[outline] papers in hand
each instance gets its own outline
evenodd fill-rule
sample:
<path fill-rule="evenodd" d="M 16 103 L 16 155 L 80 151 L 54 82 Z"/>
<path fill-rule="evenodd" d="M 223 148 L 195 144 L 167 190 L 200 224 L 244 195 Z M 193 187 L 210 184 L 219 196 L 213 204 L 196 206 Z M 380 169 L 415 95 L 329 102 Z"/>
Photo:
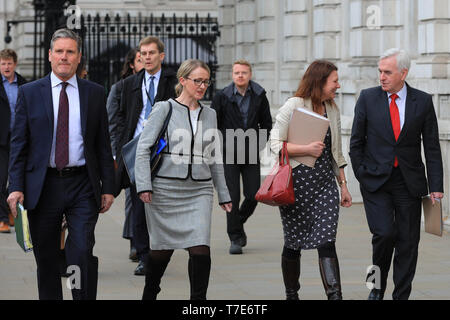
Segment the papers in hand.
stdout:
<path fill-rule="evenodd" d="M 443 227 L 442 210 L 440 199 L 435 199 L 435 204 L 433 205 L 429 195 L 422 198 L 422 202 L 424 214 L 425 232 L 439 236 L 442 236 L 443 231 Z"/>
<path fill-rule="evenodd" d="M 330 122 L 328 119 L 316 113 L 304 108 L 295 108 L 292 114 L 288 129 L 288 142 L 301 145 L 306 145 L 316 141 L 324 141 Z M 310 167 L 314 167 L 317 158 L 310 156 L 296 156 L 291 158 Z"/>
<path fill-rule="evenodd" d="M 16 240 L 20 247 L 26 252 L 31 251 L 33 247 L 30 233 L 27 212 L 28 211 L 24 209 L 23 205 L 18 202 L 16 206 L 17 214 L 15 220 L 15 224 Z"/>

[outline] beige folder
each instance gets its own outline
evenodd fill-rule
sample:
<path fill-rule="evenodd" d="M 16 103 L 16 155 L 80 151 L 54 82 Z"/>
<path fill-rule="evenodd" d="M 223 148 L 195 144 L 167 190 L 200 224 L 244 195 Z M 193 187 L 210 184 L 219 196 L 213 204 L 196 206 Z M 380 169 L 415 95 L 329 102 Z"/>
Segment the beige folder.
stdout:
<path fill-rule="evenodd" d="M 435 203 L 433 206 L 430 196 L 425 196 L 427 197 L 423 197 L 422 202 L 424 214 L 425 226 L 425 232 L 436 235 L 442 236 L 443 230 L 443 224 L 442 211 L 441 202 L 435 199 Z"/>
<path fill-rule="evenodd" d="M 305 145 L 317 141 L 324 141 L 329 125 L 330 121 L 326 118 L 312 111 L 302 108 L 296 108 L 293 112 L 288 129 L 288 142 L 301 145 Z M 317 158 L 310 156 L 297 156 L 291 158 L 310 167 L 314 167 Z"/>

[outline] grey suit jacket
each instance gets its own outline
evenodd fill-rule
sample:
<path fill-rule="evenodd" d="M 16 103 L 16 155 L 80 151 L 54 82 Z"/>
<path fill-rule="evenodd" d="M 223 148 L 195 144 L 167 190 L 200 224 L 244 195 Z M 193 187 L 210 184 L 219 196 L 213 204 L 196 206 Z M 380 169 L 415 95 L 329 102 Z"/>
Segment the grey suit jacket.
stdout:
<path fill-rule="evenodd" d="M 231 202 L 224 175 L 223 162 L 221 151 L 220 134 L 217 128 L 216 112 L 212 108 L 202 106 L 198 117 L 196 134 L 193 133 L 188 107 L 170 99 L 173 107 L 172 113 L 165 139 L 168 145 L 162 154 L 162 164 L 156 176 L 162 178 L 184 180 L 190 178 L 195 181 L 207 181 L 212 180 L 217 191 L 220 204 Z M 152 191 L 150 160 L 150 149 L 155 143 L 169 110 L 169 102 L 165 101 L 155 104 L 141 134 L 136 153 L 135 171 L 137 192 Z"/>

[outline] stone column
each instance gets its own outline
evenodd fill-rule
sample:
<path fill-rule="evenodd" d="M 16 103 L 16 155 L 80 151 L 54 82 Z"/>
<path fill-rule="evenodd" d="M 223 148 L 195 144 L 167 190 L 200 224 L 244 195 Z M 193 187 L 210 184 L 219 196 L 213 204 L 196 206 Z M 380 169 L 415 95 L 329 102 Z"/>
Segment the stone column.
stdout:
<path fill-rule="evenodd" d="M 308 59 L 310 44 L 310 20 L 308 8 L 310 0 L 286 0 L 280 11 L 279 17 L 280 21 L 279 25 L 280 31 L 278 36 L 281 40 L 278 46 L 280 65 L 278 89 L 279 93 L 277 104 L 280 106 L 290 97 L 294 94 L 298 87 L 299 82 L 303 74 L 304 68 L 307 63 Z"/>
<path fill-rule="evenodd" d="M 218 41 L 218 69 L 216 75 L 216 82 L 217 80 L 216 88 L 221 89 L 225 87 L 231 80 L 231 65 L 235 59 L 236 31 L 236 17 L 235 0 L 218 0 L 219 15 L 218 18 L 219 28 L 221 35 Z"/>
<path fill-rule="evenodd" d="M 418 0 L 418 52 L 420 56 L 417 62 L 415 76 L 420 78 L 447 79 L 450 75 L 450 2 L 442 0 Z"/>
<path fill-rule="evenodd" d="M 256 11 L 257 15 L 255 20 L 256 26 L 256 59 L 253 63 L 253 79 L 265 88 L 270 105 L 273 105 L 273 103 L 277 94 L 278 72 L 277 72 L 279 61 L 277 46 L 277 22 L 278 2 L 270 0 L 256 0 Z"/>
<path fill-rule="evenodd" d="M 450 188 L 450 165 L 449 161 L 450 147 L 450 35 L 450 5 L 449 1 L 439 0 L 418 0 L 418 30 L 417 37 L 419 58 L 414 62 L 411 71 L 414 80 L 411 84 L 421 90 L 425 91 L 433 96 L 433 100 L 436 113 L 439 119 L 439 128 L 442 156 L 444 163 L 444 190 L 447 194 L 443 202 L 443 213 L 448 217 L 450 213 L 450 197 L 448 197 L 448 191 Z M 446 223 L 450 223 L 449 218 Z"/>
<path fill-rule="evenodd" d="M 235 54 L 237 59 L 244 59 L 254 64 L 257 60 L 257 53 L 256 42 L 257 38 L 256 19 L 256 5 L 254 0 L 238 0 L 236 4 L 236 50 Z"/>
<path fill-rule="evenodd" d="M 340 52 L 341 26 L 342 22 L 341 15 L 341 1 L 335 0 L 313 0 L 313 25 L 314 43 L 313 56 L 311 60 L 320 59 L 325 59 L 335 61 L 340 59 Z"/>

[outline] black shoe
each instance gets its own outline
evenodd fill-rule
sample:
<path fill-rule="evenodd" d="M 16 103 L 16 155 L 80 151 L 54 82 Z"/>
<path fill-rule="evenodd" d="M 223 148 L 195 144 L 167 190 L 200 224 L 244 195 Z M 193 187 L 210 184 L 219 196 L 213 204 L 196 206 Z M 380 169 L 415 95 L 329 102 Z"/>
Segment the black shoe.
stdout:
<path fill-rule="evenodd" d="M 244 236 L 236 240 L 236 241 L 241 247 L 245 247 L 247 244 L 247 237 L 244 233 Z"/>
<path fill-rule="evenodd" d="M 137 255 L 137 251 L 136 248 L 132 247 L 131 247 L 129 255 L 129 259 L 133 262 L 139 262 L 139 259 Z"/>
<path fill-rule="evenodd" d="M 368 297 L 368 300 L 383 300 L 384 296 L 384 293 L 379 289 L 372 289 Z"/>
<path fill-rule="evenodd" d="M 144 276 L 146 273 L 146 266 L 144 261 L 140 260 L 139 263 L 134 272 L 134 275 L 140 276 Z"/>
<path fill-rule="evenodd" d="M 230 254 L 242 254 L 242 247 L 239 241 L 235 240 L 237 241 L 231 241 L 231 245 L 229 251 Z"/>

